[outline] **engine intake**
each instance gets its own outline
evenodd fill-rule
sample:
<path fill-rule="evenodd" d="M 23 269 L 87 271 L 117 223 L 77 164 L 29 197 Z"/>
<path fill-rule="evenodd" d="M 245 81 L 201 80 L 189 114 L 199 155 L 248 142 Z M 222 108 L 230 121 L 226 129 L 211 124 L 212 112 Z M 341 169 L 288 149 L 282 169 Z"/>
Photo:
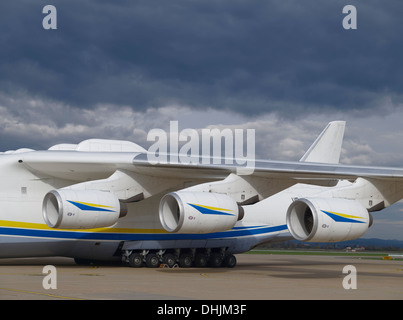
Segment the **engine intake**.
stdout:
<path fill-rule="evenodd" d="M 243 218 L 243 209 L 237 205 L 236 201 L 227 195 L 215 193 L 178 191 L 170 193 L 164 196 L 161 200 L 159 208 L 159 214 L 161 223 L 167 232 L 186 233 L 207 233 L 225 231 L 233 228 L 237 221 Z"/>
<path fill-rule="evenodd" d="M 116 223 L 119 218 L 125 216 L 127 212 L 125 204 L 121 204 L 119 200 L 114 194 L 107 192 L 92 190 L 59 189 L 50 191 L 44 198 L 42 210 L 44 219 L 47 225 L 52 228 L 71 229 L 87 229 L 111 226 Z"/>
<path fill-rule="evenodd" d="M 315 242 L 335 242 L 355 239 L 361 237 L 368 229 L 372 222 L 372 218 L 366 209 L 358 202 L 354 200 L 331 198 L 303 198 L 295 201 L 290 205 L 286 215 L 288 229 L 294 238 L 300 241 Z"/>

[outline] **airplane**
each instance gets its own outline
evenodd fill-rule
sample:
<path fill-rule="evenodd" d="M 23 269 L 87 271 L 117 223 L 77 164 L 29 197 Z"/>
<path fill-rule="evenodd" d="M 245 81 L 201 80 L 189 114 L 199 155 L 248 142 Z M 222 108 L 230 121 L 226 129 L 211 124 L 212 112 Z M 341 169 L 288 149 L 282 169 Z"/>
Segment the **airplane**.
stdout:
<path fill-rule="evenodd" d="M 132 267 L 158 267 L 162 265 L 169 267 L 236 267 L 236 254 L 246 252 L 263 243 L 293 239 L 309 242 L 336 242 L 360 238 L 373 223 L 372 213 L 387 207 L 403 198 L 403 169 L 394 168 L 341 165 L 339 162 L 345 127 L 345 121 L 334 121 L 329 123 L 299 161 L 255 160 L 253 170 L 240 171 L 237 165 L 206 163 L 193 164 L 175 163 L 150 164 L 147 160 L 147 150 L 130 141 L 91 139 L 75 144 L 60 144 L 43 151 L 22 149 L 0 153 L 0 258 L 12 258 L 58 256 L 73 258 L 78 265 L 97 261 L 116 261 Z"/>

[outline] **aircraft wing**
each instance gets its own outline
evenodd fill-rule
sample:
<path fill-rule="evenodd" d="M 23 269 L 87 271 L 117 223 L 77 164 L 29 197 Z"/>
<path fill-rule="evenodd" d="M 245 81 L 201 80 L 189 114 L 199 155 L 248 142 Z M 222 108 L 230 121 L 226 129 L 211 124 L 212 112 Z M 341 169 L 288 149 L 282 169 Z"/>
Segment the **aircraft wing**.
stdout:
<path fill-rule="evenodd" d="M 378 211 L 403 198 L 403 168 L 338 165 L 341 149 L 341 142 L 344 130 L 344 122 L 337 121 L 329 124 L 299 162 L 246 159 L 222 159 L 170 154 L 155 154 L 129 142 L 98 140 L 88 140 L 76 145 L 57 145 L 46 151 L 17 150 L 4 160 L 15 163 L 15 168 L 29 171 L 44 183 L 42 208 L 45 221 L 51 228 L 72 229 L 87 229 L 110 226 L 129 212 L 142 212 L 146 215 L 158 212 L 161 224 L 168 232 L 193 233 L 208 233 L 225 230 L 234 226 L 237 221 L 243 219 L 245 212 L 254 212 L 262 216 L 261 208 L 281 196 L 281 205 L 296 206 L 305 214 L 306 201 L 294 189 L 304 189 L 317 196 L 313 200 L 320 204 L 324 197 L 331 199 L 331 211 L 342 212 L 351 204 L 350 200 L 356 200 L 357 210 L 368 217 L 368 212 Z M 81 210 L 97 212 L 94 219 L 87 215 L 81 215 Z M 306 187 L 306 184 L 321 186 L 338 186 L 333 188 Z M 297 184 L 303 184 L 302 188 L 286 189 Z M 338 182 L 346 179 L 354 183 Z M 358 213 L 344 214 L 349 217 Z M 217 216 L 223 217 L 216 223 Z M 302 220 L 298 212 L 297 220 Z M 198 216 L 195 224 L 188 221 L 195 220 Z M 29 175 L 29 179 L 37 179 Z"/>
<path fill-rule="evenodd" d="M 164 185 L 168 188 L 187 182 L 189 186 L 209 181 L 220 181 L 232 174 L 247 181 L 253 185 L 263 185 L 272 181 L 277 183 L 271 183 L 270 190 L 264 192 L 264 196 L 269 196 L 299 182 L 322 185 L 328 185 L 336 180 L 345 179 L 353 181 L 359 177 L 384 180 L 403 181 L 403 169 L 382 167 L 353 166 L 334 164 L 302 162 L 270 161 L 266 160 L 256 161 L 254 168 L 246 168 L 241 166 L 224 164 L 198 164 L 168 163 L 150 164 L 145 153 L 95 152 L 58 151 L 37 151 L 20 154 L 19 163 L 41 178 L 54 177 L 78 183 L 93 180 L 106 179 L 118 171 L 126 172 L 135 181 L 140 184 L 149 184 L 158 185 L 158 180 L 165 181 Z M 162 187 L 157 187 L 155 193 L 152 187 L 148 187 L 150 195 L 163 191 Z"/>
<path fill-rule="evenodd" d="M 338 179 L 344 179 L 353 180 L 359 177 L 365 178 L 384 179 L 390 180 L 393 179 L 403 179 L 403 169 L 387 167 L 354 166 L 335 164 L 296 162 L 260 161 L 256 163 L 255 174 L 258 176 L 264 176 L 278 174 L 291 176 L 295 179 L 313 179 L 317 178 Z"/>
<path fill-rule="evenodd" d="M 232 173 L 250 171 L 250 175 L 265 177 L 277 176 L 279 175 L 290 178 L 318 178 L 341 179 L 353 179 L 359 177 L 394 179 L 403 179 L 403 168 L 362 166 L 290 161 L 256 160 L 254 168 L 246 168 L 241 166 L 224 164 L 198 164 L 166 163 L 150 164 L 145 154 L 102 152 L 98 153 L 92 152 L 60 151 L 35 151 L 22 154 L 18 161 L 32 171 L 40 172 L 46 175 L 68 178 L 70 180 L 84 180 L 88 177 L 93 179 L 99 176 L 106 177 L 118 169 L 125 169 L 134 172 L 165 177 L 175 177 L 179 176 L 189 178 L 202 175 L 214 178 L 220 178 Z"/>
<path fill-rule="evenodd" d="M 312 184 L 324 186 L 334 186 L 340 178 L 353 181 L 360 177 L 380 181 L 391 181 L 399 183 L 403 181 L 403 169 L 377 167 L 338 165 L 345 125 L 345 121 L 334 121 L 329 123 L 299 162 L 234 159 L 228 162 L 223 159 L 212 158 L 184 159 L 190 161 L 179 161 L 180 155 L 166 155 L 160 159 L 170 159 L 170 161 L 155 163 L 155 155 L 134 143 L 126 141 L 89 139 L 77 145 L 55 145 L 47 151 L 16 152 L 18 163 L 41 178 L 56 178 L 65 180 L 67 186 L 81 187 L 85 189 L 108 190 L 118 195 L 120 199 L 129 199 L 137 201 L 170 190 L 179 190 L 200 185 L 199 190 L 221 193 L 246 194 L 237 202 L 248 203 L 257 197 L 261 200 L 298 183 Z M 237 165 L 245 162 L 245 166 Z"/>
<path fill-rule="evenodd" d="M 305 179 L 321 179 L 328 180 L 343 179 L 354 180 L 359 177 L 383 179 L 403 179 L 403 168 L 378 167 L 362 166 L 354 166 L 335 164 L 301 162 L 261 160 L 256 160 L 254 168 L 248 168 L 240 166 L 221 164 L 217 165 L 213 164 L 190 164 L 172 163 L 155 164 L 151 165 L 146 159 L 145 155 L 139 155 L 132 160 L 134 166 L 131 170 L 135 172 L 166 177 L 183 177 L 189 178 L 203 176 L 219 179 L 231 173 L 266 178 L 275 178 L 294 179 L 298 180 Z"/>

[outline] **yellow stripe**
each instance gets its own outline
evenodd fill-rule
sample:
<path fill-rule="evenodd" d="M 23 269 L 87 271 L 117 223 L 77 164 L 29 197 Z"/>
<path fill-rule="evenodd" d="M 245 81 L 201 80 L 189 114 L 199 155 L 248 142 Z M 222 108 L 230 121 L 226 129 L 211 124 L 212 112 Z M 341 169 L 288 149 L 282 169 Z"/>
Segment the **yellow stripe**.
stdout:
<path fill-rule="evenodd" d="M 77 201 L 72 201 L 72 202 L 81 204 L 86 205 L 92 207 L 110 208 L 115 208 L 111 206 L 110 206 L 95 204 L 83 202 Z"/>
<path fill-rule="evenodd" d="M 363 217 L 356 216 L 352 215 L 343 214 L 334 212 L 328 211 L 329 212 L 336 215 L 346 218 L 352 218 L 359 219 L 363 219 Z"/>
<path fill-rule="evenodd" d="M 77 232 L 83 232 L 106 233 L 159 233 L 157 234 L 165 233 L 169 233 L 163 229 L 151 229 L 117 228 L 105 228 L 83 229 L 57 229 L 48 227 L 46 224 L 34 223 L 20 222 L 14 221 L 0 220 L 0 227 L 4 227 L 21 228 L 28 229 L 51 230 L 55 231 L 59 230 Z"/>
<path fill-rule="evenodd" d="M 209 206 L 202 205 L 198 204 L 194 204 L 194 205 L 208 209 L 212 210 L 225 211 L 233 211 L 233 210 L 221 208 Z"/>

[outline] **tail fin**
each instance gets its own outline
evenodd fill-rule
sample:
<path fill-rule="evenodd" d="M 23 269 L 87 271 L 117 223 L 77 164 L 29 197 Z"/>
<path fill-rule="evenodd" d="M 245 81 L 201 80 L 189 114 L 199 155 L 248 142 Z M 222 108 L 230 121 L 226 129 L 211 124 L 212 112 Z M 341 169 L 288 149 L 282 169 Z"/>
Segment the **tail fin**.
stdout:
<path fill-rule="evenodd" d="M 334 121 L 329 123 L 304 155 L 300 160 L 302 162 L 313 162 L 335 164 L 339 163 L 340 156 L 345 127 L 345 121 Z"/>

